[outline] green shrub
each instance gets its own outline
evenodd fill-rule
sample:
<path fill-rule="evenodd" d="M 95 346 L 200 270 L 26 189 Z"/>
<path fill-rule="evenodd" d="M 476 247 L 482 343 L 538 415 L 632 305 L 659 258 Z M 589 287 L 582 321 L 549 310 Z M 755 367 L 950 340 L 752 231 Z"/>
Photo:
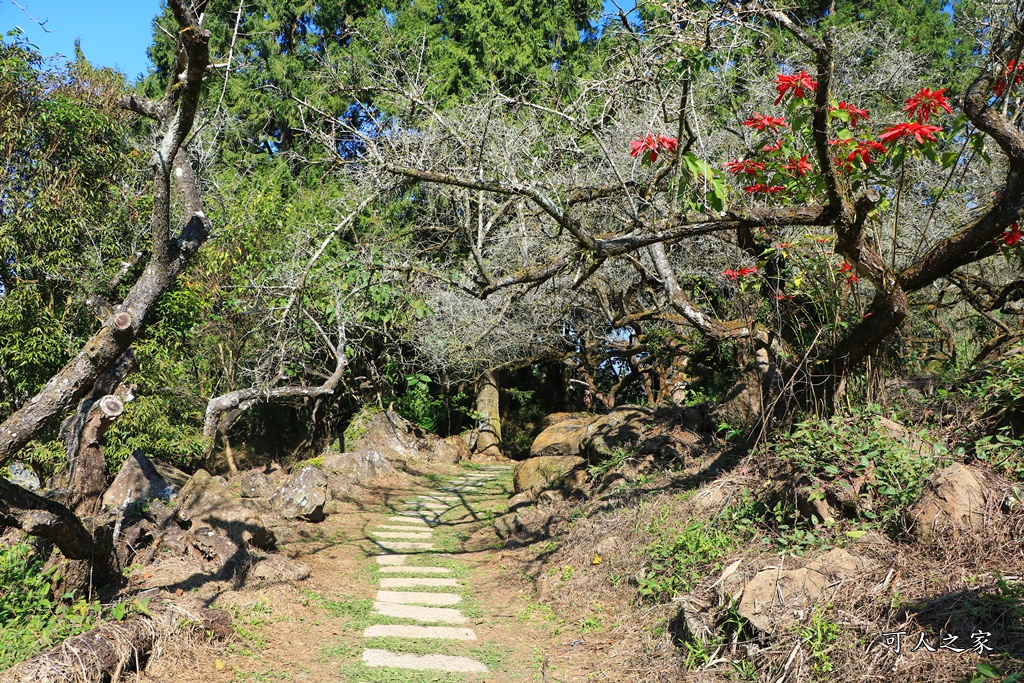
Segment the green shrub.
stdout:
<path fill-rule="evenodd" d="M 29 657 L 93 626 L 100 609 L 98 603 L 89 603 L 70 594 L 61 595 L 59 600 L 53 595 L 52 586 L 56 577 L 54 569 L 43 570 L 43 563 L 27 544 L 17 544 L 0 549 L 0 670 L 4 670 Z"/>
<path fill-rule="evenodd" d="M 863 411 L 847 416 L 834 416 L 828 420 L 813 418 L 797 424 L 789 435 L 780 439 L 773 447 L 775 454 L 804 472 L 826 483 L 839 479 L 855 479 L 866 476 L 867 505 L 858 506 L 856 514 L 860 521 L 878 524 L 891 531 L 896 531 L 904 511 L 918 500 L 927 479 L 935 470 L 950 463 L 941 446 L 933 446 L 934 453 L 920 453 L 918 448 L 894 437 L 880 424 L 881 416 L 870 411 Z"/>
<path fill-rule="evenodd" d="M 653 521 L 648 530 L 656 536 L 655 540 L 642 551 L 649 559 L 645 568 L 645 575 L 639 582 L 638 592 L 643 600 L 654 602 L 664 602 L 681 593 L 688 591 L 704 576 L 719 569 L 717 561 L 733 548 L 739 539 L 722 529 L 715 519 L 690 521 L 681 529 L 672 529 L 664 527 L 665 517 Z"/>

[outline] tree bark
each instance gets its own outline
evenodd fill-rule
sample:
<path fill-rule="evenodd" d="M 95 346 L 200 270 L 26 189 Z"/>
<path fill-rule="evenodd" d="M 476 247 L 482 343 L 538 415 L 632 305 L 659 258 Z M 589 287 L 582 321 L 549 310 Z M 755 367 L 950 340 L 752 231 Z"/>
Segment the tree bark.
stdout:
<path fill-rule="evenodd" d="M 176 62 L 165 94 L 158 102 L 127 95 L 121 105 L 158 121 L 159 139 L 150 162 L 153 170 L 153 209 L 150 221 L 153 256 L 122 302 L 108 311 L 104 322 L 82 349 L 31 399 L 0 424 L 0 466 L 4 465 L 78 399 L 84 398 L 125 354 L 159 301 L 210 234 L 211 225 L 202 208 L 198 186 L 184 144 L 193 126 L 204 75 L 209 61 L 209 31 L 203 30 L 192 6 L 183 0 L 169 0 L 168 4 L 178 23 Z M 88 561 L 81 565 L 86 576 L 100 584 L 109 566 L 107 551 L 109 535 L 105 525 L 91 531 L 72 510 L 0 479 L 0 523 L 18 527 L 28 533 L 51 541 L 68 560 Z M 91 463 L 80 483 L 86 494 L 82 509 L 91 508 L 97 485 L 97 451 L 92 449 L 87 456 Z M 80 425 L 92 424 L 91 438 L 97 446 L 102 442 L 103 420 L 118 410 L 110 400 L 100 400 L 107 413 L 93 424 L 94 415 L 86 413 Z M 171 196 L 172 180 L 180 195 L 178 204 L 186 216 L 176 237 L 171 232 Z M 71 435 L 76 438 L 79 431 L 72 428 Z"/>
<path fill-rule="evenodd" d="M 227 611 L 202 608 L 188 609 L 171 604 L 150 607 L 151 616 L 133 614 L 123 621 L 104 624 L 83 634 L 71 638 L 43 653 L 21 663 L 0 674 L 0 683 L 65 683 L 70 680 L 84 683 L 101 683 L 107 680 L 118 680 L 121 673 L 132 669 L 151 652 L 158 643 L 182 634 L 184 624 L 194 632 L 203 631 L 212 632 L 216 637 L 225 638 L 231 634 L 231 617 Z"/>
<path fill-rule="evenodd" d="M 228 445 L 226 433 L 231 424 L 247 410 L 261 402 L 291 398 L 312 398 L 333 394 L 341 380 L 348 363 L 344 350 L 346 341 L 344 325 L 340 325 L 337 344 L 332 344 L 325 338 L 336 358 L 335 369 L 322 385 L 314 387 L 304 386 L 289 386 L 269 388 L 251 387 L 230 392 L 210 399 L 207 406 L 204 423 L 203 435 L 207 442 L 207 456 L 213 452 L 218 434 L 222 435 Z M 226 446 L 229 468 L 236 472 L 230 445 Z"/>
<path fill-rule="evenodd" d="M 501 444 L 502 439 L 499 403 L 499 383 L 494 370 L 487 370 L 481 377 L 478 383 L 476 402 L 476 410 L 478 414 L 478 431 L 479 435 L 476 447 L 478 453 L 499 457 L 503 455 Z"/>
<path fill-rule="evenodd" d="M 77 440 L 78 444 L 77 451 L 71 464 L 69 507 L 79 516 L 89 516 L 97 514 L 100 510 L 102 496 L 106 480 L 106 466 L 104 453 L 105 433 L 114 422 L 124 411 L 124 405 L 120 399 L 113 395 L 105 395 L 90 408 L 85 423 Z"/>
<path fill-rule="evenodd" d="M 144 115 L 158 118 L 161 138 L 151 161 L 154 171 L 154 203 L 151 224 L 153 251 L 149 264 L 124 299 L 74 358 L 46 383 L 42 390 L 0 424 L 0 465 L 4 464 L 74 402 L 86 395 L 96 381 L 129 347 L 161 297 L 174 283 L 178 274 L 208 237 L 211 225 L 202 208 L 194 175 L 183 146 L 193 124 L 205 70 L 209 61 L 208 44 L 210 33 L 202 28 L 193 10 L 181 0 L 170 0 L 169 5 L 179 24 L 177 62 L 165 96 L 158 103 L 130 96 L 123 100 L 124 106 Z M 171 189 L 172 177 L 176 182 L 187 217 L 177 237 L 171 237 Z"/>

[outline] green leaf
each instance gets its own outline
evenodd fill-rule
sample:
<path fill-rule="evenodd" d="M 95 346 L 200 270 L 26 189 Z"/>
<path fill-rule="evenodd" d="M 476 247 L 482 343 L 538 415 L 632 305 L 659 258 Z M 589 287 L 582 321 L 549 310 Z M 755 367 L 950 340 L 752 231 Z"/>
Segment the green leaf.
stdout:
<path fill-rule="evenodd" d="M 990 679 L 999 678 L 1003 677 L 1003 672 L 998 668 L 988 663 L 982 662 L 977 665 L 978 673 Z"/>

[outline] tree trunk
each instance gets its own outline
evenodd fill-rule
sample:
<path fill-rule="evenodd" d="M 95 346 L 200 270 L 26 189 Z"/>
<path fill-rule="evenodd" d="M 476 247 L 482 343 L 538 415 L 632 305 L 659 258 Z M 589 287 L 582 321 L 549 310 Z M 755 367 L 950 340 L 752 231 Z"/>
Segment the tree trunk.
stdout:
<path fill-rule="evenodd" d="M 181 0 L 168 0 L 168 5 L 178 22 L 176 62 L 167 90 L 158 102 L 131 95 L 122 98 L 121 106 L 158 121 L 159 138 L 150 161 L 153 172 L 153 206 L 150 223 L 152 254 L 149 262 L 118 307 L 111 307 L 104 323 L 66 365 L 48 381 L 40 391 L 0 424 L 0 466 L 6 463 L 76 401 L 97 390 L 119 360 L 125 360 L 129 348 L 164 293 L 174 285 L 177 276 L 209 236 L 211 224 L 202 207 L 199 188 L 184 145 L 194 121 L 209 56 L 208 45 L 210 32 L 202 28 L 192 6 Z M 57 502 L 40 497 L 0 478 L 0 522 L 52 542 L 68 560 L 80 560 L 83 576 L 101 584 L 109 568 L 108 527 L 100 524 L 93 532 L 73 511 Z M 75 505 L 91 508 L 101 481 L 102 442 L 103 421 L 119 410 L 114 403 L 103 398 L 101 418 L 84 410 L 69 431 L 75 446 L 68 455 L 79 455 L 79 436 L 89 424 L 84 466 L 77 483 L 84 495 Z M 179 194 L 177 205 L 186 217 L 177 235 L 172 234 L 172 181 Z"/>
<path fill-rule="evenodd" d="M 106 482 L 106 466 L 104 453 L 105 433 L 113 423 L 124 411 L 124 403 L 115 395 L 105 395 L 90 408 L 84 425 L 77 439 L 77 451 L 70 463 L 71 476 L 70 481 L 69 507 L 79 516 L 92 516 L 100 511 L 102 496 Z"/>
<path fill-rule="evenodd" d="M 117 681 L 122 673 L 133 668 L 147 657 L 158 643 L 183 634 L 184 629 L 197 633 L 207 630 L 219 638 L 227 638 L 231 633 L 231 616 L 227 611 L 202 608 L 188 609 L 172 603 L 149 608 L 151 615 L 133 614 L 123 621 L 104 624 L 88 632 L 71 638 L 43 653 L 21 663 L 0 674 L 0 683 L 65 683 L 70 680 L 85 683 L 101 683 L 108 680 Z"/>
<path fill-rule="evenodd" d="M 478 414 L 478 431 L 479 435 L 476 447 L 478 453 L 499 457 L 503 455 L 501 445 L 502 441 L 499 402 L 499 386 L 496 374 L 493 370 L 487 370 L 481 377 L 478 383 L 476 403 L 476 410 Z"/>

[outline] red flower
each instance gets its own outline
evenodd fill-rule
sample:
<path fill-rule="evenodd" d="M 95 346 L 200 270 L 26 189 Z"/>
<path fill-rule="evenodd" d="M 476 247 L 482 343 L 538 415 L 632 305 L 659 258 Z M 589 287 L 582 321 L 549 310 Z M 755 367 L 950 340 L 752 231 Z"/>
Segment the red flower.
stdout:
<path fill-rule="evenodd" d="M 1002 95 L 1007 85 L 1006 79 L 1016 72 L 1016 74 L 1013 79 L 1013 85 L 1019 85 L 1024 79 L 1024 63 L 1019 64 L 1015 64 L 1015 60 L 1010 60 L 1003 77 L 999 78 L 993 88 L 997 97 Z"/>
<path fill-rule="evenodd" d="M 1009 229 L 1003 233 L 1002 238 L 1003 241 L 1006 246 L 1011 247 L 1016 246 L 1020 241 L 1022 237 L 1019 225 L 1016 222 L 1011 225 Z"/>
<path fill-rule="evenodd" d="M 758 183 L 744 188 L 744 191 L 750 194 L 760 193 L 769 194 L 776 194 L 785 190 L 784 185 L 768 186 L 763 183 Z"/>
<path fill-rule="evenodd" d="M 804 98 L 806 95 L 806 91 L 816 92 L 817 82 L 813 80 L 809 74 L 802 70 L 798 75 L 787 75 L 779 74 L 776 78 L 777 82 L 776 89 L 779 94 L 774 105 L 778 105 L 787 94 L 791 94 L 796 98 Z"/>
<path fill-rule="evenodd" d="M 769 128 L 773 131 L 777 131 L 780 128 L 786 128 L 790 127 L 786 123 L 784 117 L 775 117 L 767 116 L 754 112 L 742 125 L 747 126 L 759 131 L 765 130 Z"/>
<path fill-rule="evenodd" d="M 827 141 L 830 146 L 844 146 L 855 143 L 855 138 L 850 137 L 845 139 L 831 139 Z"/>
<path fill-rule="evenodd" d="M 924 125 L 914 122 L 907 123 L 901 123 L 888 128 L 877 138 L 883 142 L 893 142 L 904 137 L 914 137 L 920 145 L 926 141 L 937 142 L 933 134 L 942 130 L 939 126 Z"/>
<path fill-rule="evenodd" d="M 678 139 L 659 135 L 655 136 L 649 134 L 630 142 L 630 157 L 636 157 L 646 153 L 650 154 L 650 162 L 653 163 L 657 160 L 658 151 L 675 152 L 678 147 Z"/>
<path fill-rule="evenodd" d="M 795 297 L 792 295 L 776 294 L 774 298 L 779 301 L 787 300 L 791 300 Z"/>
<path fill-rule="evenodd" d="M 782 150 L 782 140 L 778 139 L 775 143 L 770 145 L 766 145 L 762 147 L 762 151 L 768 153 Z"/>
<path fill-rule="evenodd" d="M 807 161 L 807 155 L 803 155 L 799 160 L 790 158 L 788 163 L 783 166 L 784 169 L 792 172 L 801 177 L 813 168 L 812 164 Z"/>
<path fill-rule="evenodd" d="M 845 281 L 849 284 L 853 284 L 859 282 L 858 276 L 852 272 L 853 268 L 849 263 L 843 262 L 839 269 L 839 273 L 848 273 Z"/>
<path fill-rule="evenodd" d="M 735 160 L 724 163 L 723 167 L 730 172 L 736 174 L 745 173 L 754 175 L 765 170 L 765 163 L 747 159 L 745 160 Z"/>
<path fill-rule="evenodd" d="M 935 91 L 923 88 L 906 102 L 905 112 L 917 118 L 918 123 L 927 123 L 932 113 L 941 109 L 948 113 L 952 113 L 948 100 L 944 95 L 945 88 Z"/>
<path fill-rule="evenodd" d="M 874 163 L 876 160 L 872 159 L 870 155 L 873 151 L 883 155 L 888 152 L 887 148 L 881 143 L 871 140 L 859 141 L 856 147 L 849 155 L 846 160 L 847 164 L 851 164 L 855 159 L 860 158 L 862 164 L 867 165 Z"/>
<path fill-rule="evenodd" d="M 855 127 L 859 119 L 867 119 L 869 112 L 866 110 L 860 109 L 842 100 L 837 107 L 832 107 L 833 112 L 837 110 L 848 112 L 851 126 Z"/>
<path fill-rule="evenodd" d="M 734 281 L 738 279 L 757 272 L 757 267 L 744 267 L 739 270 L 728 269 L 723 271 L 722 275 L 729 279 Z"/>

